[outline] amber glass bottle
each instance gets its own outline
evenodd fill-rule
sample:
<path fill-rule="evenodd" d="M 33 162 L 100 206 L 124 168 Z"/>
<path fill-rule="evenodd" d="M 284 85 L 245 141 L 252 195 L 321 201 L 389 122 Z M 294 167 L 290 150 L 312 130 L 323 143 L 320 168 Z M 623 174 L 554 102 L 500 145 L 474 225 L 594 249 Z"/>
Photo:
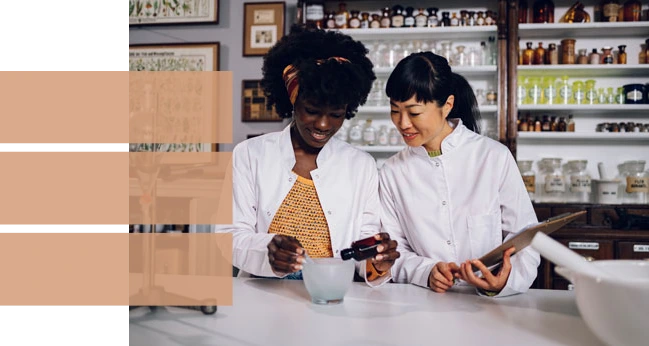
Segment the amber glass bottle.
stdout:
<path fill-rule="evenodd" d="M 601 5 L 602 9 L 602 22 L 614 22 L 618 21 L 618 18 L 620 6 L 619 2 L 616 0 L 604 0 Z"/>
<path fill-rule="evenodd" d="M 545 52 L 546 51 L 543 47 L 543 43 L 539 41 L 539 46 L 535 49 L 533 57 L 533 62 L 531 62 L 535 65 L 540 65 L 544 64 Z"/>
<path fill-rule="evenodd" d="M 533 23 L 554 23 L 554 5 L 553 1 L 549 0 L 536 0 L 533 5 Z"/>
<path fill-rule="evenodd" d="M 641 1 L 637 0 L 629 0 L 624 3 L 623 10 L 624 15 L 623 16 L 624 21 L 631 22 L 636 22 L 641 20 L 642 6 Z"/>
<path fill-rule="evenodd" d="M 526 48 L 523 52 L 522 64 L 525 65 L 532 65 L 534 60 L 534 49 L 532 49 L 532 42 L 526 42 Z"/>
<path fill-rule="evenodd" d="M 304 17 L 305 17 L 307 26 L 312 27 L 323 28 L 325 19 L 324 1 L 318 0 L 306 0 L 305 3 Z"/>

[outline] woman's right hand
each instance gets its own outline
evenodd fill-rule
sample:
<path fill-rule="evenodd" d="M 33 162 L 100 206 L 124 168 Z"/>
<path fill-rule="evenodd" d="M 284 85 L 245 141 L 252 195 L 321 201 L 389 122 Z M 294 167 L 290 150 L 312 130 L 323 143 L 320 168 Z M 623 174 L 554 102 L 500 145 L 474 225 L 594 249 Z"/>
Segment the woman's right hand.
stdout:
<path fill-rule="evenodd" d="M 438 293 L 443 293 L 447 290 L 453 286 L 455 274 L 459 273 L 460 267 L 456 263 L 450 262 L 449 263 L 443 262 L 438 262 L 431 271 L 429 275 L 429 279 L 428 284 L 429 288 Z"/>
<path fill-rule="evenodd" d="M 302 269 L 302 265 L 305 261 L 305 251 L 298 240 L 294 237 L 281 235 L 277 235 L 272 238 L 267 247 L 268 249 L 269 262 L 273 271 L 278 275 L 282 276 L 291 273 L 296 272 Z"/>

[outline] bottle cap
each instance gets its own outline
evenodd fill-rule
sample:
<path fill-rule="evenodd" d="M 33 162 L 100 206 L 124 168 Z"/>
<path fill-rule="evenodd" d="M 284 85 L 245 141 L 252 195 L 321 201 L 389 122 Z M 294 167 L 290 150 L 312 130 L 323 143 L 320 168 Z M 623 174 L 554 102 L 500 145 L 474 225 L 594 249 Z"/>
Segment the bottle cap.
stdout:
<path fill-rule="evenodd" d="M 354 250 L 353 248 L 347 248 L 349 249 L 345 249 L 341 250 L 341 256 L 342 260 L 346 260 L 345 261 L 353 258 Z"/>

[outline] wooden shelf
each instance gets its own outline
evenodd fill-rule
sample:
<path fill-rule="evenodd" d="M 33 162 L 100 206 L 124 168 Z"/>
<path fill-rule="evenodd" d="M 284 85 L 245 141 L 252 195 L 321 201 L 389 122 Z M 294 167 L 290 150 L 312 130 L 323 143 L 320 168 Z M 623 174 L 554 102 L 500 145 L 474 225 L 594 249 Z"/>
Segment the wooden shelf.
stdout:
<path fill-rule="evenodd" d="M 470 39 L 475 41 L 486 40 L 490 36 L 495 36 L 497 33 L 497 25 L 491 25 L 489 26 L 436 27 L 428 28 L 390 28 L 368 29 L 336 29 L 336 30 L 353 37 L 358 40 L 403 40 L 404 38 L 413 39 L 433 39 L 438 40 L 443 36 L 444 40 Z"/>
<path fill-rule="evenodd" d="M 558 39 L 571 38 L 577 38 L 620 37 L 640 37 L 644 38 L 649 36 L 649 22 L 617 22 L 607 23 L 603 22 L 577 23 L 572 24 L 566 23 L 538 24 L 519 24 L 519 34 L 522 41 L 531 38 L 542 38 L 553 37 Z"/>
<path fill-rule="evenodd" d="M 649 133 L 644 132 L 636 133 L 616 133 L 594 132 L 518 132 L 518 136 L 519 140 L 543 140 L 554 141 L 558 140 L 575 141 L 583 140 L 592 141 L 610 141 L 614 142 L 625 141 L 649 141 Z"/>
<path fill-rule="evenodd" d="M 532 76 L 554 76 L 558 77 L 565 74 L 569 75 L 571 78 L 576 77 L 630 77 L 649 76 L 649 64 L 639 65 L 615 65 L 604 64 L 598 65 L 578 65 L 573 64 L 569 65 L 530 65 L 518 66 L 518 74 L 525 77 Z"/>

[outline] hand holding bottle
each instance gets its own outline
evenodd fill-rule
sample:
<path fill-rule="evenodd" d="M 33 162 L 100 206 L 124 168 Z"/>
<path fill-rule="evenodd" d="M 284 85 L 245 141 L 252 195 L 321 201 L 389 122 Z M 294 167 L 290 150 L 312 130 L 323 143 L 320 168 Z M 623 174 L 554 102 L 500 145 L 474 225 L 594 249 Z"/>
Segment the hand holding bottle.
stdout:
<path fill-rule="evenodd" d="M 384 272 L 389 271 L 396 259 L 400 257 L 400 253 L 396 250 L 397 246 L 397 241 L 391 240 L 388 233 L 378 233 L 371 237 L 359 240 L 352 243 L 352 247 L 341 250 L 341 258 L 344 260 L 354 259 L 358 261 L 366 260 L 370 260 L 376 270 L 380 272 Z"/>

